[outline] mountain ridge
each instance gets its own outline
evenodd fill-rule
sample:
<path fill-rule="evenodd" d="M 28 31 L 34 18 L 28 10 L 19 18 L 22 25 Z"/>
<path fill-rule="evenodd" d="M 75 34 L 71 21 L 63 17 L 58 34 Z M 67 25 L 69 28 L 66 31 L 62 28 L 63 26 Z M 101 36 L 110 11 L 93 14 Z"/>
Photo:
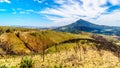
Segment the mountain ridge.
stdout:
<path fill-rule="evenodd" d="M 120 36 L 119 32 L 120 34 L 120 27 L 111 26 L 101 25 L 94 24 L 88 21 L 81 19 L 80 19 L 75 22 L 71 24 L 64 26 L 59 27 L 54 30 L 59 31 L 74 33 L 78 33 L 82 31 L 95 33 L 100 34 L 111 35 L 115 35 Z"/>

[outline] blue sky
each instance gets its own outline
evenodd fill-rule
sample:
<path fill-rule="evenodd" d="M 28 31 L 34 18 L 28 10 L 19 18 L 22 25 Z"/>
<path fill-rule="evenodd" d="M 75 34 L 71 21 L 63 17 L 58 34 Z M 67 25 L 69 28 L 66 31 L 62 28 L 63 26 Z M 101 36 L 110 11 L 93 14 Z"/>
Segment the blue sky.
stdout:
<path fill-rule="evenodd" d="M 79 19 L 83 19 L 91 22 L 96 24 L 105 25 L 116 26 L 120 26 L 120 0 L 0 0 L 0 25 L 3 26 L 10 26 L 14 25 L 27 26 L 60 26 L 69 24 L 74 22 Z"/>

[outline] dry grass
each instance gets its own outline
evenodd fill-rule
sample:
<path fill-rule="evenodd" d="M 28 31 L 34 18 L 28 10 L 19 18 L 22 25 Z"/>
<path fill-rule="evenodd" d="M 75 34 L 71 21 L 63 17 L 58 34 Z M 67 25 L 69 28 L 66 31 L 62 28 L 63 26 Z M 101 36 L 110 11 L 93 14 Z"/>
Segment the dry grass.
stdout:
<path fill-rule="evenodd" d="M 85 51 L 83 47 L 78 48 L 80 49 L 75 49 L 73 46 L 73 48 L 69 48 L 67 51 L 65 50 L 59 52 L 51 53 L 45 55 L 45 60 L 43 63 L 42 56 L 43 55 L 32 55 L 27 57 L 32 57 L 32 59 L 35 63 L 34 64 L 34 68 L 53 68 L 57 67 L 60 68 L 58 67 L 67 68 L 118 68 L 120 67 L 120 63 L 118 59 L 119 58 L 114 55 L 113 54 L 113 53 L 109 51 L 101 50 L 101 52 L 96 51 L 98 50 L 90 49 L 86 49 Z M 3 59 L 0 59 L 0 65 L 5 65 L 9 67 L 9 68 L 13 66 L 16 66 L 14 67 L 19 68 L 21 59 L 23 57 L 17 56 L 16 57 Z"/>
<path fill-rule="evenodd" d="M 31 54 L 32 52 L 37 53 L 41 52 L 43 48 L 43 46 L 46 48 L 50 47 L 56 44 L 58 44 L 64 41 L 72 39 L 81 38 L 89 38 L 89 36 L 85 35 L 81 35 L 73 34 L 69 33 L 57 32 L 50 30 L 38 31 L 34 31 L 30 30 L 32 31 L 21 32 L 21 31 L 16 32 L 18 31 L 14 32 L 4 33 L 0 35 L 0 44 L 3 45 L 2 43 L 4 43 L 5 47 L 4 45 L 5 49 L 4 47 L 5 52 L 7 48 L 11 48 L 10 49 L 12 52 L 9 53 L 12 54 L 10 53 L 14 54 L 12 53 L 17 54 Z M 1 50 L 0 53 L 1 55 Z M 3 48 L 2 46 L 1 48 Z"/>
<path fill-rule="evenodd" d="M 29 57 L 31 57 L 34 62 L 34 67 L 32 68 L 119 68 L 120 66 L 119 57 L 116 56 L 113 52 L 106 48 L 99 50 L 94 46 L 96 45 L 99 49 L 99 44 L 86 40 L 82 40 L 73 42 L 69 42 L 69 40 L 74 39 L 80 38 L 81 39 L 91 39 L 90 34 L 82 35 L 84 34 L 73 34 L 60 32 L 50 31 L 52 30 L 38 31 L 27 31 L 29 29 L 22 29 L 18 28 L 21 30 L 26 31 L 21 33 L 20 32 L 20 36 L 18 38 L 15 33 L 4 33 L 0 38 L 4 40 L 9 42 L 8 44 L 12 43 L 13 47 L 13 49 L 12 49 L 15 53 L 18 52 L 24 51 L 28 50 L 30 48 L 34 50 L 32 51 L 40 52 L 41 54 L 42 46 L 42 45 L 46 45 L 45 46 L 49 45 L 50 47 L 47 49 L 46 49 L 44 57 L 45 59 L 43 63 L 43 56 L 42 54 L 32 55 L 27 55 L 28 58 Z M 1 65 L 5 65 L 9 68 L 20 68 L 20 63 L 23 57 L 26 57 L 26 56 L 5 56 L 0 58 L 0 67 Z M 27 50 L 25 42 L 26 43 L 28 44 L 26 45 L 30 47 Z M 68 40 L 68 42 L 64 43 L 61 44 L 61 42 L 67 41 L 65 40 Z M 0 47 L 0 52 L 2 52 L 2 50 Z M 56 45 L 57 45 L 57 47 L 53 46 Z M 6 31 L 5 29 L 4 31 Z M 104 45 L 103 46 L 104 48 Z"/>

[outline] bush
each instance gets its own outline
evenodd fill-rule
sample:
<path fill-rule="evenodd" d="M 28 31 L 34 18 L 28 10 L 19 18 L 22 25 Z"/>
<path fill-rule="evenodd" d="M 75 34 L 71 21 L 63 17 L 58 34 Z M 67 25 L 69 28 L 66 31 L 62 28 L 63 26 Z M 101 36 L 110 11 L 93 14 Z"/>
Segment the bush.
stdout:
<path fill-rule="evenodd" d="M 5 65 L 1 65 L 0 68 L 7 68 L 7 66 Z"/>
<path fill-rule="evenodd" d="M 18 68 L 16 66 L 12 66 L 9 68 Z"/>
<path fill-rule="evenodd" d="M 54 65 L 54 68 L 62 68 L 62 65 L 56 66 L 58 65 Z"/>
<path fill-rule="evenodd" d="M 22 58 L 20 65 L 20 68 L 33 68 L 33 63 L 34 65 L 32 58 L 31 58 L 26 57 Z"/>

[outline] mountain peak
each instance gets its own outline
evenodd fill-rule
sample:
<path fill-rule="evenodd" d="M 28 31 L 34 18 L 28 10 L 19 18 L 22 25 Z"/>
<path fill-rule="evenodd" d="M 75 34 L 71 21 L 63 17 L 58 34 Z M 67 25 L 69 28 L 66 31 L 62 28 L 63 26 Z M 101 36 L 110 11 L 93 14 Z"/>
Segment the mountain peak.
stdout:
<path fill-rule="evenodd" d="M 115 35 L 120 36 L 120 32 L 119 34 L 120 30 L 119 31 L 120 27 L 113 27 L 101 25 L 94 24 L 88 21 L 81 19 L 78 20 L 71 24 L 57 28 L 56 30 L 65 32 L 78 33 L 81 31 L 89 32 L 101 34 L 111 35 Z"/>
<path fill-rule="evenodd" d="M 75 22 L 80 21 L 86 21 L 82 19 L 80 19 Z"/>
<path fill-rule="evenodd" d="M 93 24 L 85 20 L 81 19 L 77 20 L 76 22 L 72 23 L 72 25 L 85 26 L 91 26 L 92 24 L 92 26 L 96 24 Z"/>
<path fill-rule="evenodd" d="M 86 21 L 84 19 L 80 19 L 77 21 Z"/>

